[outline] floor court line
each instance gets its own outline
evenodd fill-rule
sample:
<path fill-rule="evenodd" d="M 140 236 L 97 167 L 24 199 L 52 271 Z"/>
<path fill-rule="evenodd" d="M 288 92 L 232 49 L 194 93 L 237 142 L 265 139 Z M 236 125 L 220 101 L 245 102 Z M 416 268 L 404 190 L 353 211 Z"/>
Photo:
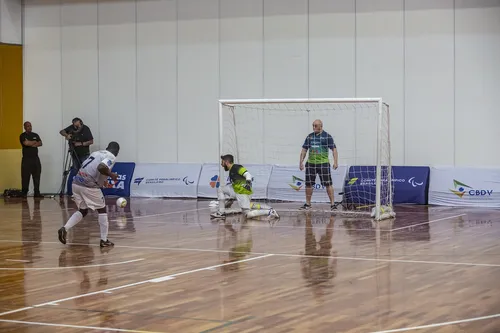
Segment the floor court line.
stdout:
<path fill-rule="evenodd" d="M 412 260 L 402 259 L 388 259 L 357 257 L 331 256 L 325 256 L 324 258 L 332 259 L 360 261 L 389 262 L 401 263 L 420 264 L 434 264 L 443 265 L 479 267 L 500 267 L 500 264 L 477 263 L 459 262 L 433 261 Z M 206 252 L 221 253 L 226 253 L 230 252 L 226 250 L 206 249 L 184 248 L 160 247 L 132 246 L 120 245 L 114 245 L 115 248 L 137 249 L 152 250 L 179 251 Z M 255 252 L 237 252 L 231 251 L 231 253 L 255 255 L 266 255 L 290 257 L 317 258 L 317 256 L 286 253 L 277 253 Z M 88 246 L 100 246 L 96 244 L 66 243 L 69 245 L 74 245 L 79 246 L 83 245 Z M 24 241 L 0 240 L 0 242 L 12 242 L 16 243 Z M 59 242 L 39 242 L 37 243 L 54 244 L 59 244 Z"/>
<path fill-rule="evenodd" d="M 133 283 L 93 292 L 69 297 L 63 299 L 55 300 L 31 306 L 5 312 L 1 313 L 0 312 L 0 316 L 11 314 L 24 311 L 31 309 L 48 305 L 52 305 L 59 304 L 63 302 L 75 299 L 86 297 L 93 295 L 99 294 L 106 293 L 117 290 L 131 287 L 148 283 L 157 283 L 169 280 L 172 278 L 179 276 L 193 273 L 206 270 L 210 270 L 214 268 L 250 261 L 254 260 L 261 259 L 272 256 L 272 254 L 268 254 L 260 256 L 249 258 L 228 263 L 220 264 L 182 272 L 177 273 L 152 279 L 145 280 Z"/>
<path fill-rule="evenodd" d="M 103 327 L 87 326 L 60 324 L 51 323 L 35 322 L 28 321 L 10 320 L 0 319 L 0 322 L 11 323 L 30 325 L 58 327 L 73 328 L 90 330 L 107 331 L 119 332 L 142 333 L 165 333 L 165 332 L 137 330 L 133 330 L 116 328 Z"/>
<path fill-rule="evenodd" d="M 137 216 L 133 216 L 125 217 L 127 219 L 138 219 L 152 217 L 164 216 L 167 215 L 184 213 L 193 212 L 209 209 L 209 207 L 204 207 L 206 208 L 199 208 L 188 210 L 178 211 L 174 211 L 156 214 L 146 215 Z M 116 221 L 116 219 L 110 219 L 110 221 Z"/>
<path fill-rule="evenodd" d="M 429 224 L 449 219 L 457 218 L 462 216 L 466 216 L 468 214 L 460 214 L 458 215 L 457 215 L 446 217 L 441 218 L 424 222 L 411 225 L 398 228 L 397 228 L 390 230 L 392 232 L 409 228 L 415 227 L 421 225 Z"/>
<path fill-rule="evenodd" d="M 403 332 L 422 329 L 433 328 L 451 325 L 461 324 L 469 322 L 491 319 L 500 318 L 500 314 L 495 314 L 493 315 L 484 316 L 478 317 L 465 319 L 453 321 L 438 323 L 419 326 L 409 327 L 405 328 L 393 329 L 373 332 L 370 333 L 390 333 Z"/>
<path fill-rule="evenodd" d="M 140 261 L 145 260 L 144 258 L 139 258 L 141 259 L 128 260 L 128 261 L 109 263 L 80 266 L 76 266 L 54 267 L 35 267 L 13 268 L 8 268 L 0 267 L 0 270 L 55 270 L 66 269 L 85 268 L 100 267 L 126 264 Z"/>

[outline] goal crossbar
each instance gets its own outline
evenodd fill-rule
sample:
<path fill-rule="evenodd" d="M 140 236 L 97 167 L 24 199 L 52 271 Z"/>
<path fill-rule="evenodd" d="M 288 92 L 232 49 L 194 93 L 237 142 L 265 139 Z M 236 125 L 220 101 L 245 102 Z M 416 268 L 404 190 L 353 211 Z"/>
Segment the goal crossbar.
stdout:
<path fill-rule="evenodd" d="M 290 103 L 353 103 L 377 103 L 382 101 L 382 98 L 300 98 L 296 99 L 222 99 L 218 101 L 222 105 L 245 104 L 267 104 Z"/>

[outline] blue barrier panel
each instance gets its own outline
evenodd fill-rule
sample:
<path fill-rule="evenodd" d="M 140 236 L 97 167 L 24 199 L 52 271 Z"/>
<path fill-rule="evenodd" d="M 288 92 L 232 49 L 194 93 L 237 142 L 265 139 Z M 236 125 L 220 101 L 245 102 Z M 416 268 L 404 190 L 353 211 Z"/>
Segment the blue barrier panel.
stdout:
<path fill-rule="evenodd" d="M 428 203 L 428 193 L 430 169 L 429 167 L 421 166 L 394 166 L 393 169 L 394 195 L 394 199 L 393 203 L 403 203 L 420 204 L 424 205 Z"/>
<path fill-rule="evenodd" d="M 427 204 L 428 200 L 428 191 L 430 168 L 417 166 L 392 166 L 392 181 L 394 185 L 393 203 Z M 350 166 L 345 182 L 344 189 L 344 202 L 349 203 L 363 205 L 375 205 L 376 181 L 375 179 L 376 171 L 376 166 Z M 387 196 L 383 193 L 381 199 L 381 204 L 385 206 Z M 387 169 L 382 166 L 382 173 L 386 175 Z"/>
<path fill-rule="evenodd" d="M 67 194 L 71 196 L 72 194 L 72 184 L 75 174 L 76 176 L 77 171 L 72 168 L 70 171 L 69 175 L 67 179 Z"/>
<path fill-rule="evenodd" d="M 107 188 L 103 189 L 104 196 L 109 196 L 130 197 L 130 187 L 136 164 L 131 162 L 117 162 L 111 171 L 118 174 L 118 180 L 116 184 L 108 177 L 108 183 L 113 184 L 111 188 Z"/>
<path fill-rule="evenodd" d="M 103 189 L 104 196 L 111 196 L 130 197 L 130 186 L 132 178 L 135 168 L 135 163 L 129 162 L 117 162 L 113 167 L 112 171 L 118 174 L 118 181 L 110 188 Z M 68 177 L 67 186 L 67 194 L 72 196 L 72 185 L 73 179 L 76 174 L 72 169 Z M 109 177 L 108 180 L 112 185 L 113 183 Z"/>

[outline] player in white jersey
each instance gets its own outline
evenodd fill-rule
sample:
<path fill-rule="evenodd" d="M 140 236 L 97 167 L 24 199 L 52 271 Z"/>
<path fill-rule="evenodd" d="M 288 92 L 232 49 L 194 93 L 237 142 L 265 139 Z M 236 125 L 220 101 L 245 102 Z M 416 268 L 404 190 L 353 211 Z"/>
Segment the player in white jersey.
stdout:
<path fill-rule="evenodd" d="M 72 185 L 74 200 L 78 207 L 78 211 L 74 213 L 63 227 L 58 230 L 58 236 L 61 243 L 66 244 L 67 231 L 81 221 L 87 214 L 89 209 L 97 211 L 101 237 L 100 246 L 107 247 L 115 245 L 107 239 L 108 231 L 108 220 L 105 202 L 101 187 L 107 186 L 107 178 L 109 177 L 115 181 L 118 179 L 118 174 L 111 172 L 120 148 L 118 142 L 110 142 L 105 150 L 93 152 L 83 163 L 77 174 L 74 178 Z"/>

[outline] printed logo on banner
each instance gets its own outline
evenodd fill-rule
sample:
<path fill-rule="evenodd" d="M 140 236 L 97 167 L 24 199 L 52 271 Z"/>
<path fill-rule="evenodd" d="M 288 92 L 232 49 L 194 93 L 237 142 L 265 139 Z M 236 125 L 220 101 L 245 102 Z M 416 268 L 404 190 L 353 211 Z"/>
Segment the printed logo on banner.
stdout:
<path fill-rule="evenodd" d="M 127 178 L 125 174 L 118 174 L 118 179 L 116 182 L 111 179 L 111 177 L 108 177 L 107 179 L 108 185 L 109 183 L 108 188 L 119 189 L 124 190 L 125 188 L 125 182 Z"/>
<path fill-rule="evenodd" d="M 424 182 L 421 182 L 419 183 L 415 181 L 415 177 L 410 177 L 412 178 L 408 179 L 408 183 L 410 183 L 413 187 L 422 186 Z"/>
<path fill-rule="evenodd" d="M 194 183 L 194 181 L 190 181 L 188 180 L 188 176 L 187 176 L 183 178 L 183 180 L 185 184 L 186 185 L 190 185 Z"/>
<path fill-rule="evenodd" d="M 209 184 L 211 188 L 219 188 L 220 186 L 220 182 L 219 177 L 218 175 L 214 175 L 214 176 L 210 178 L 210 180 Z M 230 184 L 230 182 L 229 175 L 226 180 L 226 185 Z"/>
<path fill-rule="evenodd" d="M 464 183 L 454 179 L 453 182 L 454 189 L 450 189 L 450 191 L 456 195 L 461 198 L 466 194 L 470 196 L 490 196 L 493 192 L 493 190 L 478 189 L 474 189 L 474 188 Z M 466 188 L 468 189 L 470 190 L 466 190 Z"/>
<path fill-rule="evenodd" d="M 299 191 L 303 186 L 303 184 L 304 180 L 300 178 L 293 175 L 292 178 L 292 183 L 287 184 L 293 189 L 297 191 Z"/>
<path fill-rule="evenodd" d="M 213 175 L 215 176 L 211 177 L 209 184 L 211 188 L 219 188 L 220 184 L 219 180 L 219 176 L 217 175 Z"/>
<path fill-rule="evenodd" d="M 304 185 L 304 180 L 298 177 L 293 175 L 292 178 L 292 182 L 288 184 L 290 187 L 296 191 L 300 191 L 301 189 Z M 313 186 L 314 189 L 324 189 L 326 188 L 322 185 L 318 183 L 315 183 Z"/>
<path fill-rule="evenodd" d="M 350 185 L 355 185 L 358 180 L 359 180 L 359 185 L 363 185 L 366 186 L 370 185 L 375 186 L 376 182 L 376 178 L 363 178 L 359 179 L 358 177 L 352 177 L 354 178 L 350 178 L 347 184 Z M 421 186 L 425 183 L 421 182 L 417 182 L 414 177 L 412 177 L 408 179 L 408 183 L 412 185 L 414 187 Z M 394 183 L 403 183 L 407 182 L 405 178 L 393 178 L 392 181 Z M 383 178 L 385 179 L 381 179 L 381 182 L 387 182 L 387 179 Z"/>
<path fill-rule="evenodd" d="M 134 179 L 134 184 L 136 184 L 139 186 L 144 180 L 144 184 L 163 184 L 167 182 L 183 181 L 187 186 L 194 184 L 194 181 L 190 181 L 187 176 L 183 178 L 175 178 L 177 177 L 169 178 L 159 178 L 161 177 L 152 178 L 138 177 Z"/>

